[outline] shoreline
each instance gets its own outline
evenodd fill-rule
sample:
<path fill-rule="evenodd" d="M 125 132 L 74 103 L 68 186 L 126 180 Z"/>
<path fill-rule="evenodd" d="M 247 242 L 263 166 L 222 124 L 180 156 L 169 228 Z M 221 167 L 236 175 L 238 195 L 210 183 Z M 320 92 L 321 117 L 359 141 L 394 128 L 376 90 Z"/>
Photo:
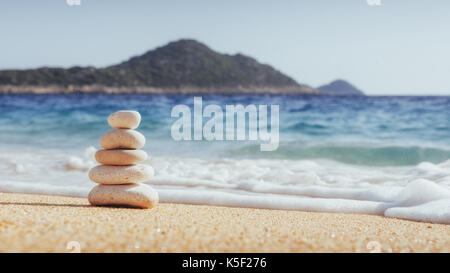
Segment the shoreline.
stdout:
<path fill-rule="evenodd" d="M 424 223 L 372 215 L 292 211 L 205 206 L 201 205 L 159 204 L 153 209 L 147 210 L 90 206 L 86 198 L 6 193 L 0 193 L 0 252 L 71 252 L 68 244 L 79 243 L 82 252 L 369 252 L 373 251 L 390 252 L 450 252 L 450 225 Z"/>
<path fill-rule="evenodd" d="M 176 94 L 217 94 L 227 95 L 240 94 L 277 94 L 306 95 L 323 95 L 315 89 L 308 86 L 301 85 L 297 86 L 282 86 L 278 87 L 274 86 L 242 86 L 230 87 L 224 86 L 220 87 L 197 87 L 191 86 L 169 87 L 130 86 L 120 86 L 90 85 L 82 85 L 78 86 L 72 85 L 67 86 L 53 85 L 38 86 L 26 85 L 0 85 L 0 94 L 167 94 L 171 95 Z"/>

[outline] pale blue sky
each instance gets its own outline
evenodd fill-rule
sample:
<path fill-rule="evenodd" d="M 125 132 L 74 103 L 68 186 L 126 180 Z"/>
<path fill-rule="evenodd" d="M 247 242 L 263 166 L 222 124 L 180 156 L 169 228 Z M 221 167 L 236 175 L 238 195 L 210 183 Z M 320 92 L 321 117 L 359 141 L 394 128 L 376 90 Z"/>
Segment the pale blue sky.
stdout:
<path fill-rule="evenodd" d="M 435 94 L 450 95 L 450 0 L 381 0 L 381 6 L 369 6 L 365 0 L 313 0 L 307 1 L 221 0 L 140 1 L 124 0 L 81 0 L 81 6 L 68 6 L 65 0 L 0 0 L 0 69 L 82 65 L 104 66 L 116 63 L 180 38 L 194 38 L 220 52 L 233 54 L 239 52 L 249 55 L 264 63 L 268 63 L 302 83 L 317 86 L 338 78 L 347 79 L 369 94 Z"/>

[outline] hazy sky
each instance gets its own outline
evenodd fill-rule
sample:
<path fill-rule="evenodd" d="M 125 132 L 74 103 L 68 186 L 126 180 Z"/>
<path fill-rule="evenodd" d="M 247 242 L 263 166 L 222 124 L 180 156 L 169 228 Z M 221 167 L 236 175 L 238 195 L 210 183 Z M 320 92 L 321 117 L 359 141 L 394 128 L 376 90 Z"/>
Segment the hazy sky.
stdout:
<path fill-rule="evenodd" d="M 218 0 L 143 1 L 81 0 L 81 6 L 69 6 L 65 0 L 0 0 L 0 69 L 82 65 L 104 66 L 116 63 L 180 38 L 194 38 L 220 52 L 233 54 L 239 52 L 271 65 L 302 83 L 317 86 L 338 78 L 346 79 L 369 94 L 450 94 L 450 0 L 381 0 L 381 6 L 369 6 L 366 0 L 312 0 L 308 1 Z"/>

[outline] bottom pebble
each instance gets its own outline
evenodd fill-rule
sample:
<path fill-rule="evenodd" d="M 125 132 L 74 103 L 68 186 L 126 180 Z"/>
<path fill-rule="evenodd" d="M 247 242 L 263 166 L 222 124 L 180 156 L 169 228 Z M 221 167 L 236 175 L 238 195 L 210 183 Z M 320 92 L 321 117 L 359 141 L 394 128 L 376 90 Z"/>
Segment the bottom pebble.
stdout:
<path fill-rule="evenodd" d="M 92 205 L 101 206 L 121 206 L 141 208 L 151 208 L 155 206 L 159 202 L 159 198 L 158 194 L 151 186 L 144 184 L 126 184 L 124 185 L 99 185 L 93 188 L 90 192 L 88 196 L 88 200 Z"/>

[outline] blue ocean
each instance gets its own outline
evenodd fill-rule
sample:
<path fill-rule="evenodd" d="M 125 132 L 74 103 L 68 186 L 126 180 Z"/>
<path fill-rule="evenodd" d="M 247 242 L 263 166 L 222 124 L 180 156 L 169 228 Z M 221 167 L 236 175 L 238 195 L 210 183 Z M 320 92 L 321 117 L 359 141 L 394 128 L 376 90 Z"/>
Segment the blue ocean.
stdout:
<path fill-rule="evenodd" d="M 3 146 L 14 146 L 45 147 L 51 149 L 80 147 L 98 144 L 99 137 L 109 128 L 106 119 L 109 114 L 120 109 L 136 109 L 141 113 L 143 122 L 139 129 L 148 139 L 148 149 L 155 155 L 194 155 L 242 158 L 313 159 L 328 159 L 351 164 L 374 166 L 392 166 L 413 165 L 423 162 L 441 163 L 450 158 L 450 97 L 382 97 L 300 96 L 257 96 L 253 95 L 231 96 L 202 96 L 204 105 L 213 104 L 224 105 L 275 104 L 280 106 L 280 148 L 273 152 L 260 152 L 258 143 L 247 142 L 244 144 L 237 142 L 219 145 L 215 142 L 202 141 L 200 151 L 198 145 L 174 142 L 171 137 L 170 128 L 175 119 L 170 116 L 172 107 L 178 104 L 193 105 L 193 96 L 186 95 L 11 95 L 2 95 L 0 99 L 0 141 Z"/>
<path fill-rule="evenodd" d="M 182 104 L 193 107 L 194 95 L 147 95 L 72 94 L 68 95 L 0 95 L 0 191 L 39 193 L 84 196 L 94 186 L 87 176 L 88 169 L 96 165 L 92 155 L 100 148 L 99 138 L 110 129 L 106 120 L 110 113 L 124 109 L 138 110 L 143 119 L 138 130 L 145 135 L 147 142 L 144 148 L 151 157 L 146 163 L 154 167 L 156 175 L 149 183 L 158 190 L 162 202 L 169 202 L 265 208 L 376 214 L 422 221 L 450 223 L 450 97 L 340 96 L 248 95 L 223 96 L 219 95 L 202 95 L 203 105 L 215 104 L 224 107 L 228 105 L 279 105 L 279 148 L 271 152 L 260 151 L 260 141 L 175 141 L 171 135 L 171 127 L 176 119 L 171 117 L 171 110 L 176 105 Z"/>

